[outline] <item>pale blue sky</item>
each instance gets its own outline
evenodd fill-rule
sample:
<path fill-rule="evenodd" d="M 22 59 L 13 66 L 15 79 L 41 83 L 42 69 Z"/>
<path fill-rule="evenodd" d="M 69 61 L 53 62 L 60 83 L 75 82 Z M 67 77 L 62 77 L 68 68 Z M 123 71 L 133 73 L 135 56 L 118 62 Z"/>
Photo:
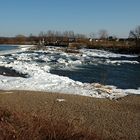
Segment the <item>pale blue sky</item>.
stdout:
<path fill-rule="evenodd" d="M 134 28 L 138 25 L 140 25 L 140 0 L 0 0 L 0 36 L 14 36 L 17 34 L 21 34 L 28 35 L 31 33 L 37 35 L 41 31 L 54 30 L 63 31 L 68 30 L 72 30 L 77 33 L 81 33 L 88 34 L 91 32 L 97 33 L 100 29 L 106 29 L 110 35 L 115 35 L 119 37 L 127 37 L 130 30 Z"/>

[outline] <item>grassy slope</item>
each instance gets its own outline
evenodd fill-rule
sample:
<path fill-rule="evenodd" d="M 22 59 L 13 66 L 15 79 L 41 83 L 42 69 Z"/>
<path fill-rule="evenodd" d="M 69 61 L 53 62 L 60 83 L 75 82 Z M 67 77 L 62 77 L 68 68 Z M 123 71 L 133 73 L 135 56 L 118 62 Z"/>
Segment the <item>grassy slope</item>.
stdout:
<path fill-rule="evenodd" d="M 5 123 L 8 119 L 8 126 L 12 127 L 16 131 L 14 136 L 21 138 L 20 135 L 25 136 L 35 139 L 44 139 L 48 136 L 43 137 L 45 134 L 47 132 L 50 137 L 50 130 L 57 140 L 61 139 L 62 140 L 64 136 L 69 136 L 69 138 L 78 140 L 79 138 L 84 139 L 90 140 L 94 137 L 98 139 L 95 134 L 102 139 L 123 139 L 130 140 L 134 139 L 136 140 L 140 139 L 140 96 L 128 96 L 124 98 L 114 101 L 109 100 L 105 99 L 99 99 L 80 96 L 71 95 L 55 94 L 38 92 L 16 91 L 13 93 L 8 94 L 1 90 L 0 99 L 0 109 L 1 115 L 0 117 L 4 117 L 6 121 L 3 123 L 4 119 L 0 120 L 0 135 L 4 135 L 4 130 L 10 132 L 6 129 L 2 129 L 3 125 L 7 127 Z M 11 112 L 9 113 L 16 114 L 17 119 L 13 120 L 13 117 L 7 118 L 5 114 L 10 114 L 3 111 L 6 110 Z M 55 100 L 58 98 L 63 98 L 67 101 L 63 102 L 59 102 Z M 47 124 L 52 127 L 47 128 L 45 124 Z M 23 133 L 22 129 L 29 130 Z M 23 127 L 25 123 L 28 127 Z M 63 137 L 57 136 L 61 134 Z M 71 136 L 72 134 L 76 134 L 72 137 Z M 12 119 L 15 123 L 13 125 Z M 68 137 L 64 139 L 68 140 Z M 7 115 L 8 117 L 11 115 Z M 38 136 L 41 135 L 42 137 Z"/>

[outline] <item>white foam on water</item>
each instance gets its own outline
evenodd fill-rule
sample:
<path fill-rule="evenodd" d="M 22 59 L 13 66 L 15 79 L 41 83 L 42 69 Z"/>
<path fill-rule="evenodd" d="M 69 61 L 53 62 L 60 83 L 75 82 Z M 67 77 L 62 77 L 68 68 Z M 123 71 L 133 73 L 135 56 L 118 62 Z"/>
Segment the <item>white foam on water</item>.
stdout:
<path fill-rule="evenodd" d="M 67 67 L 76 65 L 80 65 L 86 61 L 91 61 L 89 62 L 95 61 L 94 58 L 96 56 L 101 56 L 99 57 L 105 56 L 108 58 L 113 56 L 114 57 L 120 57 L 123 55 L 117 54 L 109 53 L 105 51 L 90 50 L 86 49 L 82 49 L 79 54 L 68 54 L 60 50 L 56 50 L 59 48 L 50 47 L 52 48 L 49 48 L 45 51 L 35 51 L 31 53 L 30 52 L 26 52 L 17 54 L 15 53 L 8 57 L 4 56 L 0 56 L 0 66 L 9 67 L 19 72 L 28 74 L 29 76 L 28 78 L 14 77 L 9 77 L 0 75 L 0 89 L 5 90 L 21 90 L 42 91 L 70 94 L 75 94 L 99 98 L 105 98 L 114 99 L 126 96 L 128 94 L 140 94 L 139 90 L 126 90 L 118 89 L 114 86 L 105 86 L 101 85 L 97 86 L 97 84 L 91 84 L 75 81 L 67 77 L 61 76 L 56 75 L 49 73 L 52 66 L 61 65 Z M 128 61 L 116 61 L 118 62 L 112 61 L 112 62 L 108 59 L 107 58 L 108 63 L 128 63 L 130 62 Z M 45 61 L 45 64 L 40 64 L 35 60 L 41 60 Z M 138 64 L 138 62 L 133 62 L 133 61 L 129 63 L 135 63 Z M 130 57 L 129 55 L 125 55 L 125 57 Z M 38 53 L 43 53 L 41 54 Z"/>

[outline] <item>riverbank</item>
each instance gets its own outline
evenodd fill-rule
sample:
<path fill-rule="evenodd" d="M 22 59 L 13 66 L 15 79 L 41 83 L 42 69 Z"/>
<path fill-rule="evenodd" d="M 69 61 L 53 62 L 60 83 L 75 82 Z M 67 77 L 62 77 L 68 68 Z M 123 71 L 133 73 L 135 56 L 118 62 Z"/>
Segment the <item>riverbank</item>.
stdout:
<path fill-rule="evenodd" d="M 33 139 L 36 135 L 39 140 L 43 137 L 52 134 L 54 137 L 54 133 L 58 134 L 57 136 L 63 135 L 64 136 L 69 135 L 73 135 L 70 133 L 75 133 L 75 136 L 77 136 L 76 140 L 80 139 L 81 134 L 85 139 L 89 140 L 94 138 L 97 139 L 117 139 L 131 140 L 133 139 L 138 140 L 140 137 L 140 102 L 140 95 L 127 96 L 123 98 L 116 100 L 100 99 L 80 96 L 76 95 L 56 94 L 42 92 L 22 91 L 0 91 L 0 115 L 4 110 L 9 113 L 3 113 L 3 116 L 1 116 L 0 127 L 0 135 L 4 136 L 4 132 L 7 132 L 6 135 L 14 136 L 20 138 L 24 135 L 23 139 L 28 137 L 28 139 Z M 49 124 L 48 119 L 52 122 L 49 126 L 54 125 L 56 129 L 52 128 L 53 127 L 47 129 L 45 125 Z M 57 137 L 58 139 L 62 139 L 62 137 Z M 61 133 L 59 132 L 61 127 Z M 93 137 L 89 138 L 89 135 Z"/>
<path fill-rule="evenodd" d="M 135 54 L 140 55 L 140 47 L 130 46 L 125 47 L 123 46 L 102 46 L 102 44 L 100 45 L 92 45 L 94 46 L 90 45 L 86 48 L 91 49 L 96 49 L 103 50 L 115 53 L 126 54 Z"/>

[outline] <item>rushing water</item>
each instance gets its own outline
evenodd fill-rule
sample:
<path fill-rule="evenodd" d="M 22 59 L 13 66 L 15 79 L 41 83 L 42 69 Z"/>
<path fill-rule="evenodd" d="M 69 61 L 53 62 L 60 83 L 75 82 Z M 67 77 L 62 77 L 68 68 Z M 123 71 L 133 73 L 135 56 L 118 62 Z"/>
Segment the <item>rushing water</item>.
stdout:
<path fill-rule="evenodd" d="M 113 85 L 119 88 L 124 89 L 136 89 L 140 87 L 140 64 L 135 64 L 131 63 L 133 61 L 135 61 L 140 62 L 140 57 L 135 57 L 137 58 L 131 57 L 133 58 L 129 57 L 130 58 L 126 58 L 125 57 L 125 61 L 129 61 L 130 63 L 124 63 L 118 65 L 110 64 L 105 63 L 106 59 L 107 58 L 102 58 L 102 63 L 89 64 L 81 65 L 77 66 L 77 68 L 72 70 L 66 69 L 53 69 L 52 68 L 51 73 L 56 74 L 62 76 L 66 76 L 74 80 L 83 82 L 88 83 L 93 83 L 95 82 L 100 83 L 106 85 Z M 124 61 L 124 58 L 122 57 L 116 60 L 119 61 L 119 62 Z M 114 58 L 110 58 L 111 63 L 113 60 L 114 62 Z"/>
<path fill-rule="evenodd" d="M 61 76 L 65 76 L 70 78 L 76 81 L 79 81 L 85 83 L 100 83 L 106 85 L 113 85 L 119 88 L 124 89 L 138 89 L 140 86 L 140 57 L 138 56 L 119 56 L 119 54 L 111 54 L 110 56 L 109 52 L 104 51 L 94 50 L 91 52 L 83 54 L 87 57 L 79 55 L 76 56 L 75 54 L 71 55 L 68 54 L 66 55 L 60 52 L 60 53 L 55 50 L 54 51 L 45 53 L 47 52 L 28 52 L 28 54 L 24 53 L 18 54 L 17 57 L 13 56 L 6 56 L 4 61 L 8 61 L 6 62 L 8 63 L 16 61 L 19 55 L 19 61 L 22 61 L 23 63 L 27 61 L 28 63 L 35 64 L 40 67 L 48 65 L 51 67 L 50 73 L 55 74 Z M 16 75 L 15 71 L 11 71 L 11 69 L 6 69 L 3 67 L 0 68 L 1 73 L 1 75 L 4 71 L 5 75 L 8 75 L 12 76 L 11 73 L 14 73 L 14 77 Z M 81 62 L 81 64 L 72 66 L 68 70 L 65 62 L 67 62 L 69 66 L 69 61 L 77 61 L 77 60 Z M 18 47 L 16 46 L 0 46 L 0 51 L 6 51 L 10 49 L 15 49 Z M 18 75 L 16 76 L 20 76 L 22 75 Z"/>
<path fill-rule="evenodd" d="M 106 65 L 101 64 L 97 65 L 87 65 L 77 66 L 79 67 L 75 70 L 64 70 L 60 69 L 56 70 L 51 70 L 51 73 L 60 75 L 61 76 L 66 76 L 74 80 L 88 83 L 92 83 L 96 82 L 101 83 L 107 85 L 114 85 L 118 87 L 118 88 L 125 89 L 138 89 L 136 88 L 140 87 L 140 65 L 136 64 L 135 65 L 131 64 L 126 64 L 118 66 L 110 65 Z"/>

